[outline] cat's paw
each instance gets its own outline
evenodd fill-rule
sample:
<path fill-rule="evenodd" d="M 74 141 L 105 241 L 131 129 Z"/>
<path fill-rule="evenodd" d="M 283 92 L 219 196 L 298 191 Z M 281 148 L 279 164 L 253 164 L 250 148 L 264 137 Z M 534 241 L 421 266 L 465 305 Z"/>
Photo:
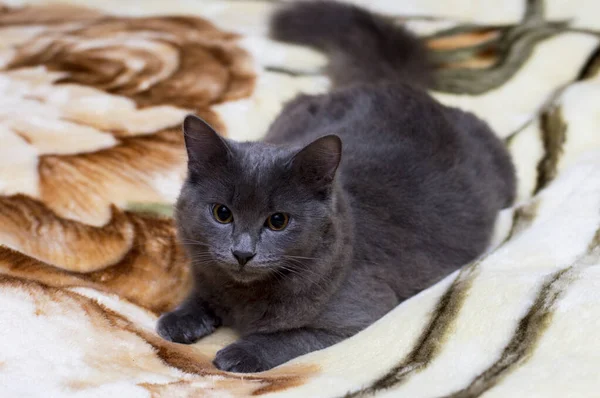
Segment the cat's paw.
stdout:
<path fill-rule="evenodd" d="M 234 343 L 218 351 L 214 360 L 213 363 L 218 369 L 225 371 L 239 373 L 252 373 L 264 371 L 272 368 L 274 366 L 261 359 L 259 356 L 243 345 Z"/>
<path fill-rule="evenodd" d="M 199 339 L 214 332 L 218 324 L 214 319 L 203 317 L 202 314 L 191 314 L 174 311 L 169 313 L 164 314 L 159 318 L 157 326 L 157 333 L 163 338 L 169 341 L 185 344 L 189 344 L 193 343 Z"/>

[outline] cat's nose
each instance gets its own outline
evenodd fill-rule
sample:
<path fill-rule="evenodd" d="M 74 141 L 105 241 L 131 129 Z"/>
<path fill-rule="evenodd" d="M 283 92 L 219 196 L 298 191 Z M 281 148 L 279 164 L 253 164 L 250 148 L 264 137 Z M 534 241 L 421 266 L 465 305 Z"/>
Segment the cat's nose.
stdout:
<path fill-rule="evenodd" d="M 235 257 L 240 265 L 241 266 L 243 266 L 251 260 L 255 255 L 256 254 L 252 252 L 242 251 L 233 250 L 235 251 L 232 251 L 233 256 Z"/>

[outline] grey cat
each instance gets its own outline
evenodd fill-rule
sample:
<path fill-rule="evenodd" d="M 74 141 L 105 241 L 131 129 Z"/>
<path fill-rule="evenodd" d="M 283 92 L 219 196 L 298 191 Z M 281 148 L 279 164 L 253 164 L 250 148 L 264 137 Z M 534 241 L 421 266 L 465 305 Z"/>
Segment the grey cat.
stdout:
<path fill-rule="evenodd" d="M 488 245 L 498 210 L 511 205 L 515 194 L 514 168 L 504 146 L 485 123 L 472 114 L 441 105 L 424 91 L 434 77 L 424 46 L 407 31 L 361 9 L 336 2 L 303 2 L 287 6 L 275 13 L 270 27 L 274 39 L 312 46 L 329 54 L 333 90 L 326 95 L 301 96 L 287 104 L 270 128 L 263 142 L 235 142 L 220 137 L 208 124 L 191 115 L 184 120 L 185 140 L 189 157 L 188 174 L 176 207 L 178 233 L 192 260 L 196 284 L 191 296 L 176 309 L 159 318 L 158 333 L 170 341 L 189 344 L 211 333 L 220 325 L 234 327 L 243 337 L 218 352 L 213 364 L 224 371 L 255 372 L 267 370 L 298 356 L 330 346 L 364 329 L 402 302 L 480 255 Z"/>

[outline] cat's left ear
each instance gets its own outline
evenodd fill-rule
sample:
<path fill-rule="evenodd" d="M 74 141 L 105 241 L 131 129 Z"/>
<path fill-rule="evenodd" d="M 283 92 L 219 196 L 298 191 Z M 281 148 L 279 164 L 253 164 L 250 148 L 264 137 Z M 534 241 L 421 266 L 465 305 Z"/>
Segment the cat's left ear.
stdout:
<path fill-rule="evenodd" d="M 319 189 L 328 187 L 333 181 L 338 167 L 341 160 L 342 150 L 342 141 L 337 135 L 329 135 L 320 138 L 309 144 L 298 152 L 294 157 L 292 161 L 293 170 L 296 175 L 300 177 L 301 181 L 312 187 Z"/>

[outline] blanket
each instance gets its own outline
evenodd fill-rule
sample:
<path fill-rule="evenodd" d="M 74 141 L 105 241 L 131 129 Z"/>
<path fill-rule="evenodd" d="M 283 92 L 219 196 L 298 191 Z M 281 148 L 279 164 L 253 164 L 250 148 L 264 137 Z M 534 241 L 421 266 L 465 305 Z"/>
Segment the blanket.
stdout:
<path fill-rule="evenodd" d="M 186 159 L 180 126 L 185 113 L 197 113 L 231 139 L 258 140 L 286 101 L 301 93 L 321 93 L 328 90 L 324 56 L 309 49 L 275 42 L 267 38 L 267 20 L 278 0 L 135 0 L 43 1 L 9 0 L 0 5 L 0 397 L 368 397 L 593 397 L 600 391 L 600 25 L 600 3 L 587 0 L 352 0 L 407 26 L 425 39 L 436 66 L 437 81 L 431 92 L 440 102 L 471 111 L 488 122 L 510 149 L 518 174 L 518 202 L 499 216 L 492 245 L 482 257 L 405 302 L 370 327 L 342 343 L 301 357 L 265 373 L 242 375 L 219 371 L 210 363 L 216 351 L 237 337 L 225 328 L 189 347 L 164 341 L 155 332 L 156 316 L 179 303 L 191 286 L 187 260 L 176 240 L 170 212 L 185 174 Z"/>

